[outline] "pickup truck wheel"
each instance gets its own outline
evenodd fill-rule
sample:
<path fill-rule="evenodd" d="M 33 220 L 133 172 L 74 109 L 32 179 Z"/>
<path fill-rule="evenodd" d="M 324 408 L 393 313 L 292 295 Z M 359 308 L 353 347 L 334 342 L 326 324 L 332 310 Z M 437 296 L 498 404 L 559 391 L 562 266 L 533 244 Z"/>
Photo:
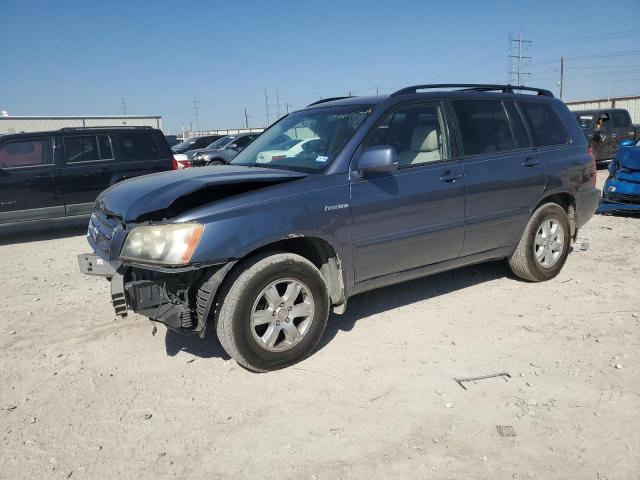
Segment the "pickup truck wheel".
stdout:
<path fill-rule="evenodd" d="M 298 255 L 287 253 L 267 253 L 250 258 L 234 268 L 221 294 L 221 306 L 216 317 L 216 329 L 219 340 L 224 350 L 242 366 L 252 371 L 261 372 L 283 368 L 298 362 L 310 355 L 323 334 L 329 314 L 329 300 L 326 286 L 320 271 L 309 261 Z"/>
<path fill-rule="evenodd" d="M 510 267 L 514 274 L 523 279 L 535 282 L 548 280 L 557 276 L 566 261 L 569 250 L 571 233 L 568 215 L 562 207 L 554 203 L 547 203 L 538 208 L 531 217 L 515 251 L 508 260 Z"/>

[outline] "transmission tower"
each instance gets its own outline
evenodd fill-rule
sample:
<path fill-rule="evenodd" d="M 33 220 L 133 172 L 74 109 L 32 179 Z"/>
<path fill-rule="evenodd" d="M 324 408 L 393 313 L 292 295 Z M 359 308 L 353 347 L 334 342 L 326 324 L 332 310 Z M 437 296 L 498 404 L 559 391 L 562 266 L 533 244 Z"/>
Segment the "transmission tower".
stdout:
<path fill-rule="evenodd" d="M 199 102 L 195 96 L 193 102 L 194 107 L 194 111 L 195 127 L 198 132 L 199 130 L 199 106 Z"/>
<path fill-rule="evenodd" d="M 510 81 L 515 83 L 517 85 L 522 85 L 526 76 L 531 75 L 530 71 L 525 73 L 524 69 L 525 65 L 529 63 L 531 56 L 525 55 L 527 49 L 530 48 L 532 42 L 522 38 L 522 34 L 521 31 L 516 39 L 509 37 L 509 52 L 508 56 L 509 60 L 509 69 Z"/>

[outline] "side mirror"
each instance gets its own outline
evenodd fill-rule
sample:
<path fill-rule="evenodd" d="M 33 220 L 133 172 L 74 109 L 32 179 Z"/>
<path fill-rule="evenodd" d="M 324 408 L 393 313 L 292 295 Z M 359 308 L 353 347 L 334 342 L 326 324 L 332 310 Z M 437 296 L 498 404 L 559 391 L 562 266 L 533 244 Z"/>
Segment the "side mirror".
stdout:
<path fill-rule="evenodd" d="M 228 149 L 237 150 L 239 149 L 239 147 L 236 143 L 232 143 L 234 144 L 231 144 L 227 147 Z"/>
<path fill-rule="evenodd" d="M 397 153 L 394 147 L 388 146 L 375 146 L 364 151 L 361 155 L 358 161 L 358 169 L 364 177 L 368 174 L 382 173 L 395 171 L 398 166 L 397 157 Z"/>

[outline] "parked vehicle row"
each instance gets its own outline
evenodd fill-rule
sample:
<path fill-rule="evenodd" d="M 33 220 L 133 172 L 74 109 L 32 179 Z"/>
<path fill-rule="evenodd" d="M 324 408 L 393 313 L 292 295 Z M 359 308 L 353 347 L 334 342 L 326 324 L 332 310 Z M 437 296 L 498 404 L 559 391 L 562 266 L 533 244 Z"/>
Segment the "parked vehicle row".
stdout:
<path fill-rule="evenodd" d="M 124 181 L 107 189 L 97 198 L 87 234 L 93 252 L 78 257 L 81 272 L 110 278 L 113 304 L 117 314 L 135 311 L 180 332 L 203 334 L 209 324 L 215 329 L 222 347 L 242 366 L 259 372 L 285 367 L 308 356 L 321 339 L 331 307 L 341 314 L 351 296 L 379 287 L 482 261 L 506 259 L 515 275 L 532 282 L 554 278 L 564 265 L 572 239 L 595 212 L 601 193 L 595 188 L 596 168 L 584 135 L 568 108 L 547 90 L 499 85 L 417 85 L 383 96 L 347 98 L 316 102 L 279 120 L 236 155 L 228 165 L 178 171 Z M 290 155 L 293 140 L 304 130 L 310 140 Z"/>

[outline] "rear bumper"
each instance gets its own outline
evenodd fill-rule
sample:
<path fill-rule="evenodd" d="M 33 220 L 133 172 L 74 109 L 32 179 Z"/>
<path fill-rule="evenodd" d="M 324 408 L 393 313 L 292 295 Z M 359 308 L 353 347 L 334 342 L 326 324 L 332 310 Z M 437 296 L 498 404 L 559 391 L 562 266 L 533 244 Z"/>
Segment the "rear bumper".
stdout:
<path fill-rule="evenodd" d="M 599 189 L 594 187 L 587 190 L 577 192 L 576 199 L 577 228 L 582 228 L 594 215 L 598 207 L 601 193 Z"/>

